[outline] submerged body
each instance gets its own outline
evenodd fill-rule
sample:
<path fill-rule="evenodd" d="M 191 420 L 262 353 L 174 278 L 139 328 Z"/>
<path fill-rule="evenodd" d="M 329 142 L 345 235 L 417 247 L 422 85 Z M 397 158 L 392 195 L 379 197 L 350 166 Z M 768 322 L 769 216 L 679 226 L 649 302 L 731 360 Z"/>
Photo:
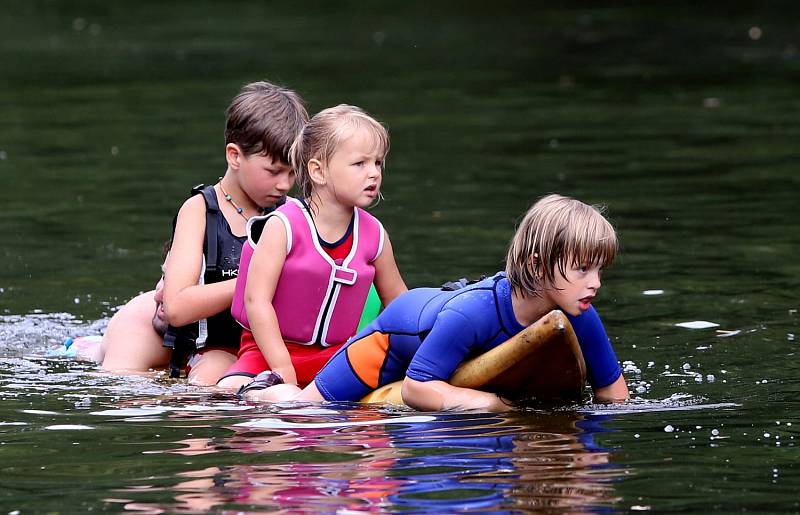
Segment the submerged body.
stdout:
<path fill-rule="evenodd" d="M 315 385 L 325 400 L 359 400 L 373 390 L 406 377 L 419 382 L 448 381 L 462 361 L 495 348 L 525 328 L 514 315 L 510 285 L 502 273 L 456 291 L 426 288 L 412 290 L 398 298 L 374 321 L 357 334 L 318 374 Z M 599 317 L 593 308 L 578 316 L 569 315 L 587 365 L 589 383 L 596 389 L 612 385 L 621 375 L 621 369 Z"/>

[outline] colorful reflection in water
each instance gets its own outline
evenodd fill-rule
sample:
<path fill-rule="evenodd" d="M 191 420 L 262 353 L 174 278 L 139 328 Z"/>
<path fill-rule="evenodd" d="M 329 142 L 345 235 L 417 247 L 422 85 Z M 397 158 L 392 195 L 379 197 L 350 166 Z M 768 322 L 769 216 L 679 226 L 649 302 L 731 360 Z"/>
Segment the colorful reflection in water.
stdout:
<path fill-rule="evenodd" d="M 294 408 L 262 413 L 248 412 L 248 422 L 262 427 L 245 427 L 240 423 L 228 424 L 230 405 L 208 406 L 209 412 L 177 406 L 160 406 L 135 412 L 128 409 L 96 411 L 103 417 L 140 413 L 124 420 L 137 425 L 137 417 L 164 427 L 212 429 L 213 436 L 177 439 L 159 450 L 145 451 L 156 460 L 164 461 L 163 454 L 191 458 L 171 480 L 160 478 L 153 482 L 134 480 L 105 500 L 131 510 L 151 512 L 195 512 L 213 509 L 253 510 L 367 511 L 396 510 L 436 513 L 466 510 L 497 510 L 563 508 L 591 509 L 615 504 L 614 481 L 626 472 L 612 465 L 610 453 L 595 443 L 595 434 L 606 431 L 601 424 L 605 416 L 583 416 L 571 411 L 500 416 L 487 414 L 438 414 L 431 416 L 414 413 L 342 406 L 331 409 Z"/>

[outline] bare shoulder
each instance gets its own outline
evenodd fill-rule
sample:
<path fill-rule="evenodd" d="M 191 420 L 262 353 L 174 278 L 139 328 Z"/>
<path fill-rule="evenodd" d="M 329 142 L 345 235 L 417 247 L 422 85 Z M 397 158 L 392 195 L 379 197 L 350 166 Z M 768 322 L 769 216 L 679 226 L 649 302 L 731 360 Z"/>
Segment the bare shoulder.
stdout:
<path fill-rule="evenodd" d="M 270 216 L 266 221 L 258 244 L 256 250 L 267 247 L 272 248 L 278 247 L 285 248 L 289 245 L 289 234 L 284 222 L 279 216 Z"/>
<path fill-rule="evenodd" d="M 177 268 L 185 268 L 186 263 L 198 263 L 203 250 L 203 244 L 206 228 L 206 211 L 204 199 L 199 195 L 194 195 L 185 201 L 179 210 L 175 224 L 171 249 L 166 262 L 166 269 L 170 271 L 167 275 L 174 275 L 176 269 L 175 264 L 181 263 Z M 195 276 L 194 269 L 190 276 Z"/>
<path fill-rule="evenodd" d="M 197 195 L 193 195 L 184 201 L 179 210 L 179 217 L 184 214 L 191 216 L 204 215 L 206 210 L 206 206 L 204 198 L 199 194 Z"/>
<path fill-rule="evenodd" d="M 285 224 L 283 220 L 278 216 L 270 216 L 265 223 L 265 230 L 268 229 L 277 230 L 274 228 L 278 227 L 285 228 Z"/>
<path fill-rule="evenodd" d="M 123 334 L 138 330 L 141 326 L 147 329 L 152 328 L 152 319 L 156 310 L 155 292 L 151 290 L 140 294 L 130 300 L 115 313 L 109 322 L 106 334 L 111 332 L 118 331 Z"/>
<path fill-rule="evenodd" d="M 205 225 L 206 207 L 205 202 L 201 195 L 194 195 L 185 200 L 178 212 L 175 230 L 177 238 L 187 231 L 192 234 L 200 232 L 205 232 Z"/>

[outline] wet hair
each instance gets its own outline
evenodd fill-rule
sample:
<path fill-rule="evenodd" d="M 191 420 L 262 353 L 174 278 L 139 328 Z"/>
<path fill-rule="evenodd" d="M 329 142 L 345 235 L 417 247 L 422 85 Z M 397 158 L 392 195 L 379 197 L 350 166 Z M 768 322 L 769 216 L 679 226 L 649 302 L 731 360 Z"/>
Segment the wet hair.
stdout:
<path fill-rule="evenodd" d="M 308 200 L 311 196 L 313 185 L 308 172 L 308 162 L 315 158 L 324 164 L 329 162 L 343 141 L 350 137 L 358 130 L 363 129 L 368 131 L 372 137 L 375 146 L 384 160 L 389 150 L 389 138 L 387 129 L 380 123 L 360 108 L 349 105 L 341 104 L 334 107 L 325 109 L 314 115 L 304 127 L 292 145 L 290 150 L 289 163 L 296 172 L 296 181 L 302 196 Z"/>
<path fill-rule="evenodd" d="M 265 155 L 289 164 L 289 149 L 300 131 L 308 119 L 308 114 L 300 96 L 293 91 L 264 81 L 260 81 L 244 85 L 226 110 L 225 144 L 235 143 L 246 156 L 257 154 Z"/>
<path fill-rule="evenodd" d="M 588 205 L 575 199 L 555 194 L 551 194 L 541 198 L 525 214 L 510 243 L 506 261 L 506 275 L 513 289 L 525 296 L 540 296 L 544 288 L 554 285 L 556 270 L 565 279 L 567 267 L 584 265 L 606 267 L 611 265 L 618 250 L 618 239 L 613 226 L 603 215 L 605 207 Z"/>

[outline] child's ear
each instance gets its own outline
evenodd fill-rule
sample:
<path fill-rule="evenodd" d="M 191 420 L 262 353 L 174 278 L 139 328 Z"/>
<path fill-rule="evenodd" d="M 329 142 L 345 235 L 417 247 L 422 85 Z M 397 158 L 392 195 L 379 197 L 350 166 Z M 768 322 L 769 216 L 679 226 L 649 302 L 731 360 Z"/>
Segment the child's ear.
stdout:
<path fill-rule="evenodd" d="M 322 164 L 318 159 L 310 159 L 307 165 L 309 176 L 313 183 L 320 185 L 324 185 L 326 182 L 324 171 Z"/>
<path fill-rule="evenodd" d="M 232 143 L 228 143 L 225 148 L 226 160 L 229 168 L 236 171 L 239 167 L 239 160 L 243 155 L 240 148 L 236 144 Z"/>

